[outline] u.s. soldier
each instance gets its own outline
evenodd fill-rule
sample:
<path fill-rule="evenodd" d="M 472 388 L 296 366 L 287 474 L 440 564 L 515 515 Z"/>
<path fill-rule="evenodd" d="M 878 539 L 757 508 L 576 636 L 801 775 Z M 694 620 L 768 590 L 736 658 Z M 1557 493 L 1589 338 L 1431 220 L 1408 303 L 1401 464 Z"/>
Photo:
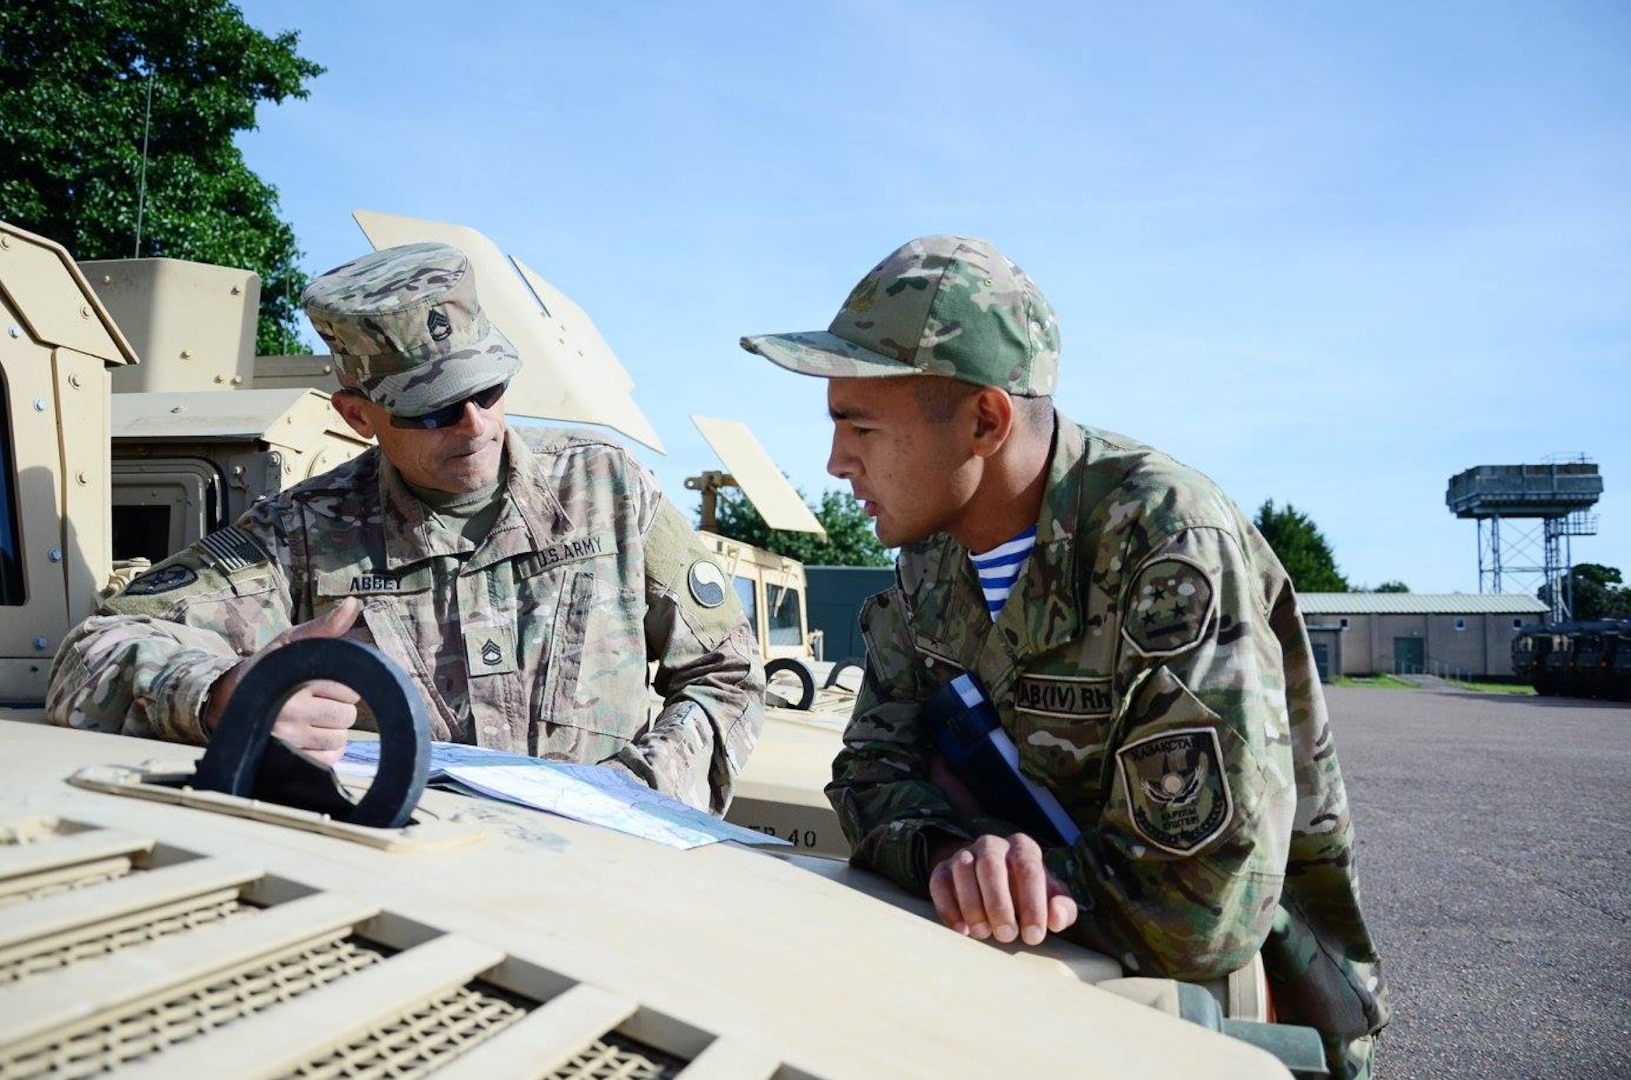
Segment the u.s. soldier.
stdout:
<path fill-rule="evenodd" d="M 616 445 L 582 432 L 513 429 L 505 421 L 503 396 L 521 358 L 479 307 L 472 269 L 462 252 L 442 244 L 412 244 L 371 253 L 319 276 L 302 295 L 307 314 L 333 353 L 342 387 L 332 404 L 353 431 L 378 443 L 352 461 L 258 503 L 240 519 L 138 577 L 66 639 L 55 660 L 47 701 L 49 716 L 67 726 L 204 743 L 248 664 L 267 650 L 301 637 L 343 636 L 371 642 L 403 667 L 429 704 L 434 737 L 539 756 L 607 764 L 700 808 L 722 813 L 763 722 L 763 669 L 750 631 L 725 575 L 651 476 Z M 321 760 L 336 760 L 358 715 L 356 694 L 338 683 L 309 684 L 281 709 L 273 734 Z M 647 703 L 649 662 L 665 705 L 653 720 Z"/>
<path fill-rule="evenodd" d="M 1361 913 L 1349 809 L 1309 645 L 1288 576 L 1261 536 L 1210 480 L 1145 444 L 1071 422 L 1052 408 L 1061 348 L 1053 307 L 1020 269 L 984 241 L 937 235 L 904 244 L 858 282 L 827 331 L 743 338 L 743 346 L 790 370 L 825 378 L 834 432 L 828 471 L 850 482 L 885 544 L 901 547 L 897 587 L 868 601 L 860 617 L 868 648 L 865 679 L 827 790 L 855 851 L 853 859 L 932 899 L 943 922 L 970 936 L 1036 944 L 1051 930 L 1120 960 L 1129 972 L 1201 980 L 1227 975 L 1261 952 L 1280 1019 L 1319 1028 L 1337 1076 L 1368 1072 L 1372 1036 L 1389 1017 L 1377 956 Z M 964 778 L 935 753 L 922 708 L 945 682 L 966 671 L 979 679 L 1017 753 L 1017 769 L 1055 797 L 1076 839 L 1041 843 L 972 795 Z"/>

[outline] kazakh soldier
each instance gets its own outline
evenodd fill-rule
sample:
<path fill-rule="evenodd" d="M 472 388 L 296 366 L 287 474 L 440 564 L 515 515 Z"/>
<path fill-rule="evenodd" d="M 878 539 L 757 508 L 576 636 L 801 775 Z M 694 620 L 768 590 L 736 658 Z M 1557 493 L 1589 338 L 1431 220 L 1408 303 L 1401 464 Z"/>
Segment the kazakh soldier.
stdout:
<path fill-rule="evenodd" d="M 1131 973 L 1199 980 L 1221 977 L 1262 955 L 1279 1019 L 1319 1028 L 1335 1075 L 1367 1074 L 1373 1035 L 1389 1017 L 1377 956 L 1360 910 L 1352 823 L 1310 648 L 1288 576 L 1262 537 L 1209 479 L 1143 443 L 1072 422 L 1052 407 L 1061 353 L 1054 308 L 1024 272 L 984 241 L 936 235 L 904 244 L 860 280 L 826 331 L 745 337 L 742 346 L 792 371 L 824 378 L 834 429 L 828 471 L 850 483 L 885 544 L 901 547 L 897 586 L 863 606 L 867 673 L 827 790 L 854 848 L 854 860 L 931 899 L 944 923 L 972 937 L 1037 944 L 1053 931 L 1120 960 Z"/>

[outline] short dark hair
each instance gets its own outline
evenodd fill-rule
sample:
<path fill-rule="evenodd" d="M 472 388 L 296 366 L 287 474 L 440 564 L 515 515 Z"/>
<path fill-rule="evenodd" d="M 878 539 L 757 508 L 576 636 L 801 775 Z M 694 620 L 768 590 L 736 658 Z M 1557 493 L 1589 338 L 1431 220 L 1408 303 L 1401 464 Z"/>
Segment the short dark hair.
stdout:
<path fill-rule="evenodd" d="M 1047 437 L 1052 436 L 1054 406 L 1051 395 L 1013 396 L 1015 410 L 1023 419 L 1023 425 L 1027 431 Z"/>
<path fill-rule="evenodd" d="M 942 376 L 923 376 L 916 379 L 914 392 L 923 417 L 932 423 L 946 423 L 952 419 L 958 407 L 985 387 Z M 1026 432 L 1048 436 L 1052 435 L 1053 403 L 1051 396 L 1028 396 L 1010 395 L 1021 428 Z"/>
<path fill-rule="evenodd" d="M 979 391 L 982 387 L 945 376 L 928 375 L 915 378 L 913 389 L 919 407 L 924 418 L 933 423 L 945 423 L 951 420 L 959 406 Z"/>

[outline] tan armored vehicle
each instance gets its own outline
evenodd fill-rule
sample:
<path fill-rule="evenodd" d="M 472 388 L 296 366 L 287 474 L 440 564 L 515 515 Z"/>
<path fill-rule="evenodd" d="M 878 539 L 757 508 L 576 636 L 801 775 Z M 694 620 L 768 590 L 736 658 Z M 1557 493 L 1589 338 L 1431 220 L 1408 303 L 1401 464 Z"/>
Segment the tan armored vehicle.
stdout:
<path fill-rule="evenodd" d="M 114 508 L 165 506 L 165 544 L 230 513 L 256 476 L 298 477 L 357 449 L 304 404 L 317 389 L 257 385 L 260 367 L 209 374 L 218 391 L 150 384 L 128 395 L 175 395 L 120 404 L 109 383 L 130 378 L 137 354 L 89 280 L 58 246 L 0 224 L 0 605 L 10 608 L 0 639 L 0 1077 L 82 1076 L 114 1067 L 161 1076 L 405 1075 L 774 1077 L 916 1075 L 1285 1076 L 1275 1057 L 1204 1026 L 1261 1035 L 1222 1016 L 1261 1017 L 1263 989 L 1250 973 L 1211 989 L 1122 977 L 1114 961 L 1065 945 L 1024 952 L 968 941 L 937 926 L 924 906 L 833 858 L 777 857 L 727 842 L 682 851 L 547 814 L 438 790 L 387 791 L 400 813 L 379 825 L 359 824 L 378 791 L 329 786 L 320 810 L 298 798 L 217 733 L 214 772 L 195 748 L 45 727 L 39 704 L 52 651 L 116 578 Z M 261 733 L 283 697 L 272 690 L 246 694 L 241 731 Z M 424 744 L 386 732 L 379 785 L 394 759 L 423 760 Z M 209 423 L 145 428 L 164 399 Z M 161 464 L 126 478 L 115 496 L 115 461 Z M 254 403 L 266 391 L 294 390 L 279 410 Z M 242 399 L 242 413 L 188 395 Z M 1321 1074 L 1305 1047 L 1298 1075 Z"/>

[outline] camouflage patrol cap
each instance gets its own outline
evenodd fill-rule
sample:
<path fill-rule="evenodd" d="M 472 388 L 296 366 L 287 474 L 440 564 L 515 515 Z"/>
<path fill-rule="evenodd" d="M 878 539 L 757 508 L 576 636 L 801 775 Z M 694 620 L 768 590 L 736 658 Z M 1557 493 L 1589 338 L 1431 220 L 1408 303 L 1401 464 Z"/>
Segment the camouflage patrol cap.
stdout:
<path fill-rule="evenodd" d="M 741 346 L 795 372 L 822 377 L 887 377 L 920 374 L 943 375 L 973 384 L 995 386 L 1022 397 L 1052 394 L 1058 377 L 1060 338 L 1054 309 L 1028 276 L 986 241 L 954 236 L 931 236 L 910 241 L 889 255 L 857 284 L 826 331 L 743 337 Z"/>
<path fill-rule="evenodd" d="M 380 249 L 319 275 L 302 293 L 302 304 L 315 329 L 334 354 L 339 382 L 399 416 L 420 416 L 512 378 L 521 363 L 515 347 L 488 319 L 478 303 L 473 268 L 460 250 L 441 243 L 417 243 Z"/>

